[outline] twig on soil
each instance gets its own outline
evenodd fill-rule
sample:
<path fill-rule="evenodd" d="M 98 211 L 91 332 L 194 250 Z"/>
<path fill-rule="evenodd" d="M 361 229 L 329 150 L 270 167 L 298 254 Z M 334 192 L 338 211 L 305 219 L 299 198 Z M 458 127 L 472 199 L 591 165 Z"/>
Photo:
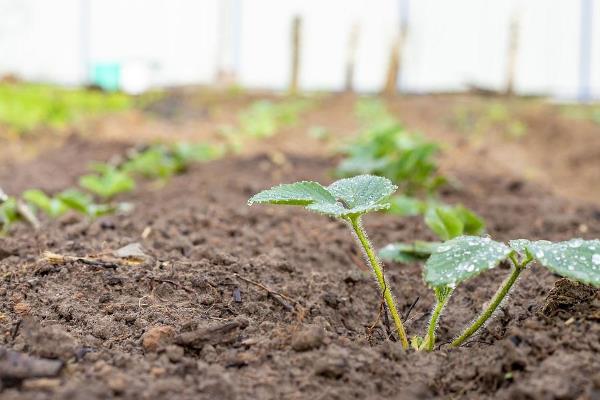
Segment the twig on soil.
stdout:
<path fill-rule="evenodd" d="M 407 321 L 412 311 L 420 299 L 420 296 L 417 296 L 417 297 L 414 301 L 410 306 L 406 313 L 403 317 L 403 320 Z"/>
<path fill-rule="evenodd" d="M 179 334 L 175 339 L 175 343 L 187 347 L 201 349 L 204 345 L 209 344 L 213 345 L 231 343 L 237 340 L 240 331 L 245 329 L 249 324 L 248 320 L 242 318 L 231 321 L 228 321 L 223 323 L 201 328 L 193 331 Z"/>
<path fill-rule="evenodd" d="M 268 295 L 289 311 L 293 311 L 294 307 L 285 302 L 284 299 L 290 302 L 295 305 L 300 304 L 295 300 L 286 295 L 279 292 L 275 291 L 260 283 L 241 276 L 238 274 L 234 274 L 234 276 L 246 282 L 256 286 L 266 291 Z"/>
<path fill-rule="evenodd" d="M 87 257 L 82 257 L 63 255 L 46 251 L 42 255 L 43 259 L 51 264 L 56 265 L 60 265 L 64 264 L 68 262 L 80 262 L 87 265 L 105 268 L 114 269 L 118 268 L 120 266 L 117 262 L 109 261 Z"/>

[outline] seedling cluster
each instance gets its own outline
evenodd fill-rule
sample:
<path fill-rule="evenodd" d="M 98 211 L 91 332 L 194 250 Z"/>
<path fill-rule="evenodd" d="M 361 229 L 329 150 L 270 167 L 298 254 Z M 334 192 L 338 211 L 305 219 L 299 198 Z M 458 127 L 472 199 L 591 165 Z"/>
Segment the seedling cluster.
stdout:
<path fill-rule="evenodd" d="M 151 146 L 144 150 L 131 152 L 130 157 L 120 165 L 114 165 L 103 163 L 95 163 L 91 164 L 92 173 L 84 175 L 79 178 L 79 186 L 85 191 L 75 188 L 69 188 L 53 196 L 49 195 L 38 189 L 27 190 L 19 196 L 35 216 L 36 212 L 41 212 L 50 218 L 56 218 L 70 211 L 76 212 L 84 215 L 93 218 L 117 212 L 126 212 L 132 209 L 132 204 L 114 202 L 115 197 L 123 193 L 133 191 L 136 186 L 135 177 L 139 175 L 148 178 L 157 179 L 163 182 L 175 174 L 183 172 L 193 163 L 206 161 L 218 158 L 224 154 L 221 147 L 200 143 L 195 144 L 185 143 L 177 143 L 171 146 L 159 145 Z M 0 203 L 0 223 L 2 227 L 2 233 L 7 233 L 11 225 L 23 218 L 23 209 L 19 209 L 19 199 L 12 197 L 6 196 Z M 98 198 L 102 201 L 97 203 L 94 197 Z"/>
<path fill-rule="evenodd" d="M 381 100 L 367 98 L 359 100 L 356 105 L 356 115 L 366 129 L 355 141 L 344 149 L 345 157 L 336 169 L 339 176 L 352 176 L 358 174 L 370 174 L 386 177 L 399 186 L 403 194 L 391 197 L 389 212 L 400 216 L 423 215 L 425 224 L 442 240 L 447 240 L 462 235 L 481 235 L 486 228 L 483 219 L 462 205 L 447 205 L 438 198 L 438 189 L 449 182 L 438 170 L 436 157 L 440 149 L 436 143 L 428 141 L 422 136 L 408 131 L 389 113 Z M 413 245 L 401 244 L 405 251 L 409 252 Z M 426 250 L 427 246 L 420 246 L 420 251 Z"/>
<path fill-rule="evenodd" d="M 460 346 L 486 323 L 506 297 L 520 275 L 533 261 L 559 275 L 585 283 L 600 286 L 600 240 L 573 239 L 565 242 L 533 241 L 522 239 L 510 241 L 508 245 L 494 241 L 490 237 L 470 236 L 459 236 L 442 243 L 415 242 L 412 254 L 388 248 L 386 257 L 415 256 L 411 259 L 398 258 L 403 261 L 426 260 L 424 271 L 424 281 L 433 289 L 436 300 L 426 333 L 422 336 L 413 336 L 409 342 L 402 320 L 398 312 L 389 282 L 385 279 L 384 270 L 361 224 L 361 217 L 370 212 L 388 209 L 390 205 L 387 200 L 397 188 L 391 181 L 385 178 L 371 175 L 361 175 L 339 180 L 326 187 L 316 182 L 308 181 L 280 185 L 258 193 L 249 199 L 248 204 L 271 204 L 303 206 L 308 210 L 346 221 L 354 233 L 359 244 L 363 250 L 376 278 L 380 292 L 395 325 L 398 337 L 404 348 L 430 351 L 435 348 L 436 328 L 443 310 L 456 287 L 463 282 L 497 266 L 502 261 L 509 260 L 512 264 L 512 271 L 509 277 L 504 281 L 483 312 L 450 343 L 452 347 Z"/>

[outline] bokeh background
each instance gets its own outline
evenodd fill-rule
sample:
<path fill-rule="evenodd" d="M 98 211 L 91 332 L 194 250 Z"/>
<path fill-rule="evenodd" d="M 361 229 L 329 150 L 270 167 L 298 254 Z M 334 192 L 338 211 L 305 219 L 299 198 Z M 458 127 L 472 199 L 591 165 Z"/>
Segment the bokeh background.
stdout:
<path fill-rule="evenodd" d="M 305 90 L 343 90 L 346 85 L 346 73 L 349 61 L 354 63 L 353 87 L 360 91 L 376 92 L 384 85 L 392 48 L 399 47 L 400 59 L 396 89 L 410 93 L 455 92 L 475 87 L 500 91 L 509 89 L 524 95 L 547 95 L 564 100 L 588 100 L 600 97 L 600 23 L 600 6 L 597 0 L 456 1 L 422 0 L 332 0 L 328 1 L 226 0 L 132 0 L 124 2 L 117 0 L 0 0 L 0 74 L 15 74 L 25 79 L 70 85 L 99 84 L 109 89 L 119 88 L 136 94 L 151 87 L 196 84 L 235 83 L 247 88 L 283 90 L 290 84 L 293 20 L 300 17 L 299 86 Z"/>

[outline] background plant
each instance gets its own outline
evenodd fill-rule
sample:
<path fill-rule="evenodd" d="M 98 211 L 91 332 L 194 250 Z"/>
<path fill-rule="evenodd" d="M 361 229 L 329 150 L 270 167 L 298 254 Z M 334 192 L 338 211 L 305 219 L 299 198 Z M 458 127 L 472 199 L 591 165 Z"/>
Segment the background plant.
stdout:
<path fill-rule="evenodd" d="M 366 98 L 357 102 L 355 111 L 359 120 L 366 130 L 353 142 L 343 150 L 345 157 L 340 163 L 336 171 L 339 176 L 349 176 L 360 173 L 366 173 L 386 177 L 399 186 L 401 194 L 394 196 L 390 199 L 391 206 L 388 212 L 403 216 L 423 215 L 425 224 L 442 240 L 447 240 L 464 234 L 473 235 L 483 234 L 486 225 L 481 217 L 460 204 L 451 206 L 439 200 L 438 189 L 449 181 L 439 173 L 436 158 L 440 150 L 436 143 L 428 141 L 422 136 L 407 131 L 389 112 L 381 100 Z M 394 244 L 384 250 L 383 254 L 386 258 L 398 261 L 418 260 L 428 256 L 437 243 L 433 242 L 428 244 L 422 241 L 415 244 Z"/>
<path fill-rule="evenodd" d="M 129 192 L 135 189 L 135 182 L 132 177 L 113 166 L 108 164 L 98 163 L 94 163 L 91 167 L 96 173 L 81 176 L 79 180 L 79 186 L 104 199 L 109 200 L 121 193 Z"/>
<path fill-rule="evenodd" d="M 385 279 L 383 269 L 367 236 L 361 225 L 361 219 L 364 214 L 388 208 L 390 204 L 383 201 L 397 189 L 388 179 L 369 175 L 361 175 L 351 178 L 338 180 L 327 187 L 323 186 L 316 182 L 305 181 L 289 184 L 283 184 L 261 192 L 250 198 L 247 204 L 272 204 L 304 206 L 308 210 L 326 215 L 346 221 L 352 229 L 367 258 L 379 285 L 382 296 L 395 324 L 396 330 L 403 347 L 408 349 L 408 339 L 389 286 Z"/>
<path fill-rule="evenodd" d="M 0 123 L 5 125 L 17 133 L 24 133 L 42 126 L 60 128 L 82 117 L 92 115 L 123 110 L 133 107 L 133 100 L 124 94 L 116 93 L 106 93 L 81 89 L 69 89 L 48 85 L 16 83 L 0 83 Z"/>
<path fill-rule="evenodd" d="M 447 240 L 464 235 L 481 235 L 485 230 L 485 224 L 484 220 L 472 211 L 460 204 L 451 206 L 433 201 L 428 202 L 422 202 L 414 200 L 420 204 L 409 206 L 420 208 L 411 215 L 424 214 L 424 222 L 436 235 L 442 241 Z M 425 261 L 436 249 L 442 243 L 438 241 L 429 242 L 425 241 L 416 241 L 412 243 L 393 243 L 389 244 L 380 250 L 379 254 L 384 260 L 400 262 L 402 263 L 420 261 Z M 392 201 L 391 208 L 398 207 L 394 203 L 395 197 Z"/>
<path fill-rule="evenodd" d="M 31 189 L 22 193 L 22 198 L 34 209 L 42 212 L 51 218 L 56 218 L 61 216 L 70 211 L 74 211 L 90 217 L 97 217 L 112 213 L 126 206 L 95 203 L 90 195 L 74 189 L 67 189 L 54 196 L 50 196 L 38 189 Z"/>
<path fill-rule="evenodd" d="M 299 115 L 310 107 L 311 103 L 308 99 L 292 99 L 281 102 L 274 102 L 266 100 L 262 100 L 254 102 L 246 109 L 240 112 L 238 117 L 241 134 L 259 138 L 270 137 L 283 127 L 293 125 L 298 121 Z"/>
<path fill-rule="evenodd" d="M 223 149 L 217 146 L 201 143 L 190 144 L 181 142 L 170 146 L 160 144 L 151 146 L 142 151 L 136 152 L 120 167 L 121 171 L 127 174 L 138 175 L 152 179 L 160 179 L 165 180 L 176 174 L 183 172 L 193 163 L 207 161 L 219 158 L 223 155 Z"/>
<path fill-rule="evenodd" d="M 0 199 L 0 219 L 1 229 L 0 233 L 5 234 L 9 231 L 10 227 L 16 222 L 20 220 L 20 217 L 17 208 L 17 202 L 15 198 L 3 195 Z"/>

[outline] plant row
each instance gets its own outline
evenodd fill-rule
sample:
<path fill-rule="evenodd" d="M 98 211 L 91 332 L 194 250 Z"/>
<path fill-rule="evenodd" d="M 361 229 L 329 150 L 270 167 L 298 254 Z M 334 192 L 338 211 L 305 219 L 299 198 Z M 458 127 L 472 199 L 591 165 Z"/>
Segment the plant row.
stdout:
<path fill-rule="evenodd" d="M 40 212 L 53 219 L 71 211 L 93 218 L 117 212 L 125 212 L 131 209 L 131 204 L 114 202 L 115 197 L 120 194 L 133 191 L 136 186 L 135 178 L 140 177 L 157 180 L 162 183 L 174 175 L 184 172 L 192 163 L 203 162 L 219 158 L 224 154 L 221 147 L 200 143 L 177 143 L 169 146 L 160 144 L 147 147 L 143 149 L 131 151 L 126 160 L 119 165 L 113 165 L 105 163 L 94 163 L 90 166 L 91 172 L 78 178 L 79 188 L 69 188 L 53 196 L 49 195 L 38 189 L 28 189 L 17 197 L 1 196 L 0 201 L 0 222 L 3 233 L 7 233 L 12 224 L 25 218 L 32 222 Z"/>

